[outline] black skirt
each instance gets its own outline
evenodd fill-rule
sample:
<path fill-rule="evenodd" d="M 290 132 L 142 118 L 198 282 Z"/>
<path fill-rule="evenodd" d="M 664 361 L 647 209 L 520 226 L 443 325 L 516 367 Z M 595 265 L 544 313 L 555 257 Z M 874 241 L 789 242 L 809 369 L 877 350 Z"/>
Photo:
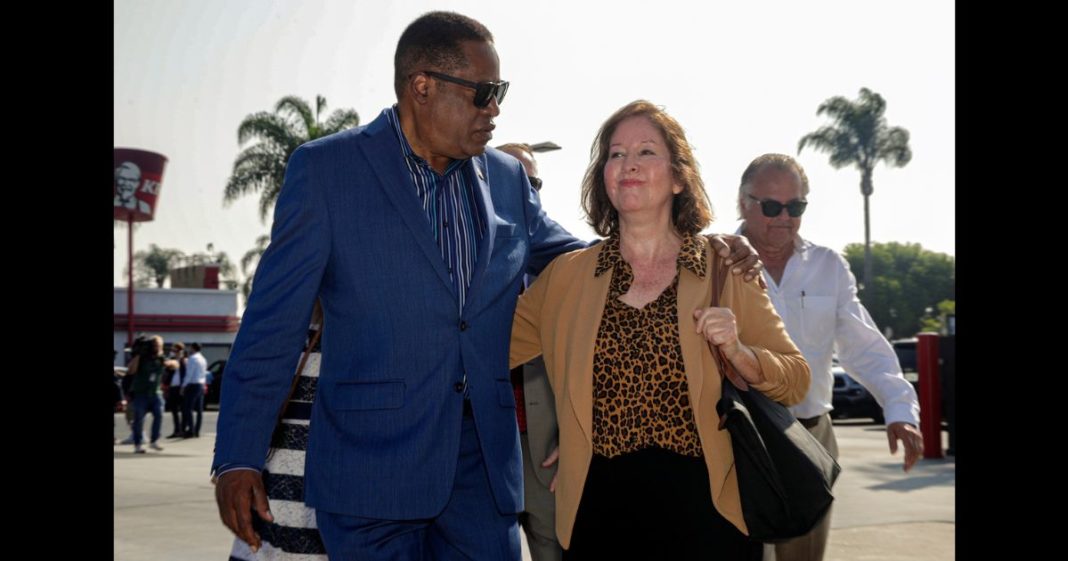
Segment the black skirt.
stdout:
<path fill-rule="evenodd" d="M 564 561 L 613 559 L 759 561 L 762 557 L 762 544 L 750 540 L 717 512 L 712 502 L 707 469 L 703 458 L 689 457 L 659 448 L 652 447 L 610 459 L 599 455 L 594 455 L 588 472 L 573 531 L 570 548 L 564 551 Z"/>

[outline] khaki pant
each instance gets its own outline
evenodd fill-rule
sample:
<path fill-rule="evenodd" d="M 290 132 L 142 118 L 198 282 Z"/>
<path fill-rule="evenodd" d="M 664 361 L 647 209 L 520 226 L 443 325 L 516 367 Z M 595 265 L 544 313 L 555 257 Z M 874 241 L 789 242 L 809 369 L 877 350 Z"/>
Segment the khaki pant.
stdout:
<path fill-rule="evenodd" d="M 832 507 L 828 509 L 822 520 L 807 534 L 784 542 L 772 545 L 765 545 L 764 561 L 822 561 L 826 549 L 831 523 Z M 824 414 L 818 418 L 817 424 L 808 430 L 823 445 L 833 458 L 838 459 L 839 453 L 836 439 L 833 432 L 832 424 L 829 414 Z"/>
<path fill-rule="evenodd" d="M 560 561 L 562 557 L 562 548 L 556 538 L 555 529 L 555 496 L 536 477 L 534 471 L 534 462 L 541 463 L 545 458 L 532 458 L 527 434 L 521 434 L 521 440 L 524 468 L 524 493 L 525 511 L 519 515 L 520 524 L 526 536 L 532 561 Z"/>

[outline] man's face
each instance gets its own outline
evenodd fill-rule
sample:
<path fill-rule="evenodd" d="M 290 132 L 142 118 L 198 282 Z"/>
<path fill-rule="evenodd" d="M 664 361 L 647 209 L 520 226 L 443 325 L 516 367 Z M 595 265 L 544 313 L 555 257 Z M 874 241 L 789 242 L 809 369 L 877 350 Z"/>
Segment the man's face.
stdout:
<path fill-rule="evenodd" d="M 501 111 L 495 99 L 491 98 L 489 104 L 481 108 L 476 107 L 473 102 L 475 90 L 442 80 L 430 78 L 428 105 L 424 122 L 417 126 L 426 132 L 427 149 L 434 155 L 446 156 L 452 159 L 465 159 L 483 154 L 495 127 L 493 120 Z M 499 59 L 491 43 L 477 41 L 467 41 L 461 45 L 468 64 L 444 73 L 473 82 L 499 81 Z"/>
<path fill-rule="evenodd" d="M 140 182 L 140 175 L 138 171 L 124 166 L 119 168 L 116 174 L 117 195 L 123 200 L 128 200 L 132 199 L 137 188 Z"/>
<path fill-rule="evenodd" d="M 782 209 L 776 217 L 765 217 L 759 201 L 772 200 L 785 204 L 802 198 L 802 188 L 800 178 L 796 172 L 769 167 L 761 171 L 753 178 L 749 192 L 750 198 L 744 195 L 742 202 L 745 235 L 755 244 L 783 248 L 793 244 L 801 224 L 801 217 L 789 217 L 786 207 Z"/>

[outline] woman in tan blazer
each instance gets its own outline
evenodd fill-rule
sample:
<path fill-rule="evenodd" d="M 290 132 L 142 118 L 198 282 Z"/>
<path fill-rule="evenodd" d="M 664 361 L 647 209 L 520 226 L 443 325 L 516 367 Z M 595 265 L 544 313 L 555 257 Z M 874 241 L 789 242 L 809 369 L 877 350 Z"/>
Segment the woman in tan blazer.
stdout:
<path fill-rule="evenodd" d="M 744 380 L 738 380 L 787 405 L 801 401 L 807 390 L 811 373 L 765 293 L 762 281 L 748 283 L 728 274 L 718 308 L 710 308 L 712 267 L 723 266 L 699 232 L 712 221 L 711 209 L 690 148 L 679 123 L 648 101 L 636 101 L 620 109 L 606 121 L 594 142 L 594 156 L 583 181 L 582 201 L 590 224 L 606 241 L 556 258 L 519 300 L 513 325 L 510 361 L 514 367 L 542 353 L 554 392 L 560 435 L 556 530 L 567 559 L 635 558 L 650 559 L 759 559 L 761 546 L 746 539 L 729 434 L 718 428 L 717 404 L 722 378 L 708 346 L 716 344 Z"/>

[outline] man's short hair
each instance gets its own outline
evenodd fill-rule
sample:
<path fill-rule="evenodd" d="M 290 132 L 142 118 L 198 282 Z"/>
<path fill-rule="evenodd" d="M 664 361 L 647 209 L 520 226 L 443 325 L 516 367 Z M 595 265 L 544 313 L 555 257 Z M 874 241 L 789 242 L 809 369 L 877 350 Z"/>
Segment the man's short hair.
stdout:
<path fill-rule="evenodd" d="M 803 168 L 795 159 L 788 155 L 775 153 L 768 153 L 757 157 L 749 164 L 743 173 L 740 181 L 738 193 L 738 207 L 739 219 L 744 219 L 744 205 L 750 204 L 754 201 L 747 200 L 746 195 L 751 194 L 751 188 L 754 178 L 767 167 L 783 171 L 793 171 L 799 176 L 801 184 L 801 198 L 806 198 L 809 192 L 809 184 L 808 179 Z"/>
<path fill-rule="evenodd" d="M 199 352 L 201 350 L 201 346 L 198 342 L 194 342 L 190 344 L 190 348 L 195 352 Z"/>
<path fill-rule="evenodd" d="M 424 14 L 410 24 L 400 36 L 395 54 L 395 92 L 399 101 L 410 76 L 414 73 L 426 70 L 432 70 L 448 73 L 467 64 L 462 48 L 462 43 L 468 41 L 493 42 L 493 36 L 485 26 L 473 19 L 455 12 L 435 11 Z"/>

